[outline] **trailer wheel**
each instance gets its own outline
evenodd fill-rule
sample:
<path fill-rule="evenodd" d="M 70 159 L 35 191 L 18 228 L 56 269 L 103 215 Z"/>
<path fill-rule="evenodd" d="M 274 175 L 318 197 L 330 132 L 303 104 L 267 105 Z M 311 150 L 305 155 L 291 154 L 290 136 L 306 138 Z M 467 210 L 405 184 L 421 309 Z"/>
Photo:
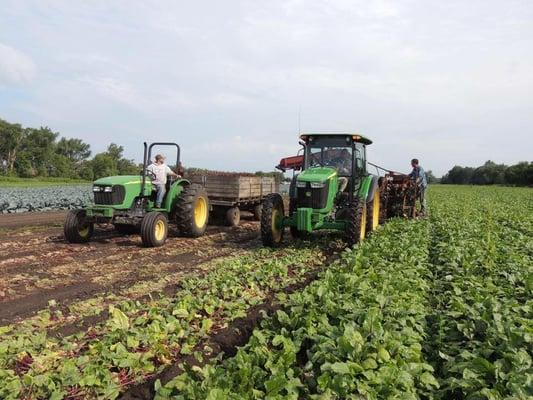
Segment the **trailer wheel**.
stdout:
<path fill-rule="evenodd" d="M 226 224 L 231 227 L 238 226 L 240 222 L 240 209 L 237 207 L 232 207 L 227 210 L 226 215 Z"/>
<path fill-rule="evenodd" d="M 207 194 L 204 188 L 195 184 L 190 184 L 192 185 L 185 186 L 176 201 L 176 209 L 175 211 L 177 227 L 182 235 L 190 237 L 197 237 L 201 236 L 205 233 L 209 216 L 209 202 Z"/>
<path fill-rule="evenodd" d="M 158 247 L 163 245 L 167 239 L 168 231 L 168 222 L 165 215 L 157 211 L 153 211 L 146 214 L 142 220 L 140 233 L 143 245 L 146 247 Z"/>
<path fill-rule="evenodd" d="M 114 224 L 114 227 L 117 232 L 123 235 L 129 235 L 137 233 L 139 231 L 137 226 L 128 224 L 120 224 L 116 223 L 118 224 Z"/>
<path fill-rule="evenodd" d="M 259 221 L 261 220 L 262 208 L 262 203 L 260 203 L 255 206 L 253 211 L 254 215 L 254 219 L 257 221 Z"/>
<path fill-rule="evenodd" d="M 284 216 L 284 210 L 283 201 L 280 195 L 276 193 L 273 193 L 266 196 L 263 202 L 261 221 L 261 237 L 264 246 L 273 247 L 278 247 L 281 243 L 283 239 L 284 230 L 282 226 L 282 220 Z"/>
<path fill-rule="evenodd" d="M 94 230 L 94 224 L 87 220 L 86 214 L 85 210 L 77 209 L 79 210 L 70 210 L 67 215 L 64 225 L 64 235 L 66 239 L 69 243 L 84 243 L 88 242 L 93 234 Z"/>
<path fill-rule="evenodd" d="M 380 191 L 378 186 L 375 192 L 372 201 L 368 202 L 366 206 L 367 208 L 367 214 L 366 235 L 367 235 L 376 230 L 380 222 Z"/>
<path fill-rule="evenodd" d="M 366 202 L 362 200 L 355 200 L 346 210 L 346 217 L 345 240 L 350 247 L 358 243 L 364 239 L 366 235 L 367 213 Z"/>

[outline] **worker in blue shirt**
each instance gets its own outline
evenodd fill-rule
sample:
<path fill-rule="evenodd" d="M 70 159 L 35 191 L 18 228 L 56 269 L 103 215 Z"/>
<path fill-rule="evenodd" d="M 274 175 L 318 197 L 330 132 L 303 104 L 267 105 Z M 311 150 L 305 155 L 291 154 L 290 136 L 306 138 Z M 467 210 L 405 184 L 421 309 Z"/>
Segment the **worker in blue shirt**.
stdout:
<path fill-rule="evenodd" d="M 421 215 L 426 215 L 427 206 L 426 205 L 425 191 L 427 187 L 427 181 L 426 174 L 423 168 L 419 164 L 419 159 L 411 159 L 411 165 L 413 169 L 409 175 L 409 177 L 415 181 L 418 187 L 418 198 L 420 199 L 421 207 Z"/>

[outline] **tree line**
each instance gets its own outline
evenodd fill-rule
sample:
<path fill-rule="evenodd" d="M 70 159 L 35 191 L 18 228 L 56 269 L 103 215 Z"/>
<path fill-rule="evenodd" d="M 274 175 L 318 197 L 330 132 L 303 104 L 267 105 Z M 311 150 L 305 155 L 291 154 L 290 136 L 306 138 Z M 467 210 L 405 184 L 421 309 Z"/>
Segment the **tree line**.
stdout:
<path fill-rule="evenodd" d="M 105 152 L 98 153 L 91 158 L 91 153 L 90 145 L 77 138 L 59 138 L 59 133 L 53 131 L 47 127 L 34 128 L 26 127 L 0 119 L 0 175 L 26 178 L 45 177 L 79 179 L 91 181 L 103 177 L 117 175 L 135 175 L 140 173 L 143 166 L 123 157 L 123 147 L 112 142 Z M 281 181 L 283 174 L 277 171 L 269 172 L 258 171 L 254 175 L 265 176 L 272 176 Z M 185 174 L 203 172 L 209 170 L 198 168 L 189 168 L 183 169 L 179 167 Z"/>
<path fill-rule="evenodd" d="M 0 119 L 0 174 L 25 178 L 38 177 L 55 177 L 75 179 L 91 180 L 106 176 L 125 174 L 139 174 L 139 167 L 133 160 L 129 160 L 123 157 L 123 147 L 112 142 L 105 152 L 98 153 L 91 158 L 91 150 L 89 144 L 75 138 L 59 138 L 59 133 L 53 131 L 47 127 L 34 128 L 26 127 Z"/>
<path fill-rule="evenodd" d="M 524 161 L 510 166 L 503 164 L 497 164 L 490 160 L 485 162 L 482 166 L 476 167 L 469 167 L 455 166 L 444 175 L 441 179 L 441 183 L 446 184 L 461 184 L 484 185 L 494 185 L 533 186 L 533 162 Z"/>

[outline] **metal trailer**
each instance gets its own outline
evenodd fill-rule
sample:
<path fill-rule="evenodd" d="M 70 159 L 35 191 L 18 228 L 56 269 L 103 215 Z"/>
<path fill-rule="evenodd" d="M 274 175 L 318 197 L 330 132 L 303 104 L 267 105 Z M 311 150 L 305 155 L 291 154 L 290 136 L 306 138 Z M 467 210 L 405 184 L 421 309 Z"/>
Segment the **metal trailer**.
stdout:
<path fill-rule="evenodd" d="M 240 223 L 241 211 L 249 211 L 253 213 L 256 220 L 260 220 L 261 216 L 262 202 L 265 196 L 271 193 L 277 193 L 279 190 L 279 184 L 274 177 L 265 177 L 249 174 L 214 172 L 209 172 L 205 173 L 197 173 L 186 176 L 191 182 L 203 186 L 207 192 L 211 209 L 210 216 L 210 222 L 216 222 L 223 221 L 230 226 L 236 226 Z"/>

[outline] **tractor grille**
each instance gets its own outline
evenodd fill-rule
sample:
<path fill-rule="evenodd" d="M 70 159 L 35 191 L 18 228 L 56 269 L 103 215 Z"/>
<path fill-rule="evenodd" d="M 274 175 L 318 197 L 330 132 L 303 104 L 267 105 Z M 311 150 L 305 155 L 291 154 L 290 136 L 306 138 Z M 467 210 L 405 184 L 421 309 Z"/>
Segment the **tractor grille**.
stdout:
<path fill-rule="evenodd" d="M 120 204 L 124 201 L 125 195 L 125 191 L 124 186 L 120 185 L 113 185 L 112 188 L 112 192 L 104 192 L 102 191 L 98 192 L 94 192 L 94 200 L 95 204 L 104 205 L 116 205 Z"/>
<path fill-rule="evenodd" d="M 323 188 L 311 188 L 308 181 L 306 188 L 297 188 L 297 199 L 298 207 L 306 207 L 316 209 L 321 209 L 326 207 L 327 199 L 328 196 L 329 180 L 328 180 Z"/>

